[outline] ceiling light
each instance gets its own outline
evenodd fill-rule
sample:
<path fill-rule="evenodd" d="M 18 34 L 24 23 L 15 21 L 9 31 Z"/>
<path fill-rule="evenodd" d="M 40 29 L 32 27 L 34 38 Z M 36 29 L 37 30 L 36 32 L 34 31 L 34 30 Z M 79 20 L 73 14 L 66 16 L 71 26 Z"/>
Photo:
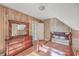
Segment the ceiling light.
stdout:
<path fill-rule="evenodd" d="M 40 6 L 39 9 L 41 11 L 45 10 L 45 6 Z"/>

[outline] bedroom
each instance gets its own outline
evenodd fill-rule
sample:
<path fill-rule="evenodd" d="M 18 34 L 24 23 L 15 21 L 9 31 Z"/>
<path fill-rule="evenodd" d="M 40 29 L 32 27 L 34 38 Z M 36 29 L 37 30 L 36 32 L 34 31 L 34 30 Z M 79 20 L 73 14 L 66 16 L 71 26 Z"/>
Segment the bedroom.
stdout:
<path fill-rule="evenodd" d="M 22 4 L 13 3 L 15 4 L 2 3 L 4 4 L 0 4 L 0 54 L 3 55 L 11 55 L 9 56 L 13 55 L 17 56 L 18 55 L 22 56 L 31 55 L 41 55 L 41 56 L 46 55 L 50 56 L 55 55 L 63 56 L 62 55 L 66 56 L 79 55 L 79 52 L 77 54 L 77 51 L 79 51 L 79 44 L 78 42 L 79 42 L 78 38 L 79 39 L 78 35 L 79 35 L 78 27 L 78 23 L 77 19 L 75 20 L 73 19 L 78 18 L 76 14 L 76 17 L 72 17 L 70 16 L 75 16 L 72 14 L 77 13 L 78 15 L 78 7 L 77 7 L 79 4 L 52 4 L 54 3 L 48 4 L 50 3 L 46 4 L 47 3 L 43 4 L 42 3 L 38 4 L 31 4 L 33 3 L 27 4 L 28 3 Z M 68 9 L 68 10 L 65 9 L 69 8 Z M 73 11 L 76 10 L 76 12 Z M 26 5 L 26 9 L 25 7 Z M 71 10 L 72 8 L 72 12 Z M 36 14 L 35 12 L 36 10 Z M 69 15 L 70 17 L 68 17 Z M 73 20 L 70 20 L 71 19 Z M 66 21 L 67 20 L 69 21 Z M 13 29 L 15 30 L 12 30 Z"/>

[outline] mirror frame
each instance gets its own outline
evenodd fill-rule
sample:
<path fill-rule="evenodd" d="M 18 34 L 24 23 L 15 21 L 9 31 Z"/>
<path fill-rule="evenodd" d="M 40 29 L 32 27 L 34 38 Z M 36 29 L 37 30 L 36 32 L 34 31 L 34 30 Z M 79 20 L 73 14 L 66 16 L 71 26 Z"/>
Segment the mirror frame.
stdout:
<path fill-rule="evenodd" d="M 25 36 L 29 36 L 29 23 L 22 22 L 14 20 L 8 20 L 9 24 L 9 37 L 10 39 L 15 38 L 17 38 Z M 22 35 L 20 35 L 12 36 L 12 24 L 21 24 L 25 25 L 27 29 L 26 30 L 26 34 Z"/>

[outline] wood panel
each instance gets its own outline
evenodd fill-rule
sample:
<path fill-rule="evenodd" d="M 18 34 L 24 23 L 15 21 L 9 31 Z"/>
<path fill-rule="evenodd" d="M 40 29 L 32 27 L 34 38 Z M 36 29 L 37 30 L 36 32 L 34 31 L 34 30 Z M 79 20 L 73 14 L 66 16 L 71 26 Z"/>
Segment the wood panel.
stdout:
<path fill-rule="evenodd" d="M 4 38 L 5 40 L 5 35 L 4 30 L 5 32 L 4 23 L 4 18 L 5 20 L 4 16 L 5 17 L 4 13 L 5 15 L 5 7 L 4 9 L 1 5 L 0 7 L 0 52 L 3 53 L 5 52 L 5 42 Z"/>

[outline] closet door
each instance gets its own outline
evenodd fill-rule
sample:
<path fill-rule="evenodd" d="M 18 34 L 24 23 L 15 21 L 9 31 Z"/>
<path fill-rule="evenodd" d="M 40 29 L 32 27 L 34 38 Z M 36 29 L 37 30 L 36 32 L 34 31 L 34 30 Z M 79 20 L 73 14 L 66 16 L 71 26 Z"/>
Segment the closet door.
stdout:
<path fill-rule="evenodd" d="M 42 23 L 38 23 L 37 29 L 38 39 L 40 40 L 44 40 L 44 24 Z"/>
<path fill-rule="evenodd" d="M 32 33 L 33 41 L 38 39 L 37 30 L 37 22 L 36 21 L 32 21 Z"/>
<path fill-rule="evenodd" d="M 44 24 L 42 23 L 37 22 L 33 21 L 32 24 L 32 30 L 33 42 L 35 40 L 39 40 L 44 39 Z"/>

